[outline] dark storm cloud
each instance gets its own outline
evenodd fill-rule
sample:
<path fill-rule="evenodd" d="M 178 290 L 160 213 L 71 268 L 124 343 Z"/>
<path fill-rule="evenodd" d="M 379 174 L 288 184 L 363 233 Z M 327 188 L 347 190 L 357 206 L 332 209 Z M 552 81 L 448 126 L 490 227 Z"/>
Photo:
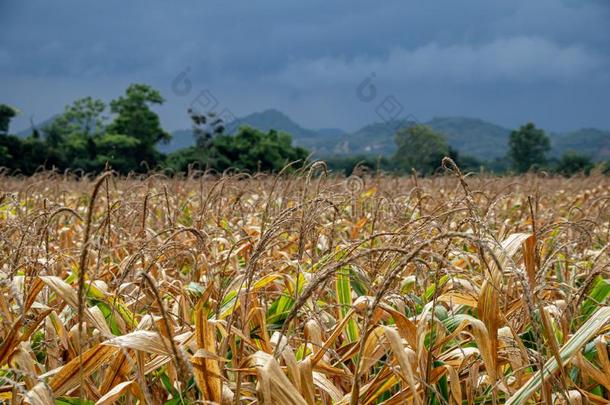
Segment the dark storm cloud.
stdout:
<path fill-rule="evenodd" d="M 610 127 L 610 118 L 604 106 L 609 105 L 610 30 L 607 26 L 610 8 L 602 1 L 554 0 L 480 1 L 323 1 L 296 2 L 290 1 L 231 2 L 207 1 L 157 2 L 139 0 L 98 2 L 33 0 L 25 2 L 3 2 L 0 9 L 3 40 L 0 44 L 0 83 L 3 99 L 18 106 L 24 112 L 17 124 L 23 126 L 32 114 L 39 120 L 56 112 L 76 97 L 91 95 L 109 99 L 119 94 L 129 82 L 147 82 L 159 88 L 169 101 L 160 111 L 168 128 L 186 126 L 184 110 L 191 98 L 171 94 L 172 79 L 186 68 L 195 89 L 210 88 L 221 102 L 237 115 L 276 106 L 309 126 L 341 126 L 352 128 L 376 118 L 372 108 L 358 101 L 353 93 L 357 84 L 374 71 L 381 91 L 395 95 L 411 113 L 424 119 L 434 115 L 463 115 L 476 116 L 513 126 L 530 119 L 555 129 L 592 125 Z"/>

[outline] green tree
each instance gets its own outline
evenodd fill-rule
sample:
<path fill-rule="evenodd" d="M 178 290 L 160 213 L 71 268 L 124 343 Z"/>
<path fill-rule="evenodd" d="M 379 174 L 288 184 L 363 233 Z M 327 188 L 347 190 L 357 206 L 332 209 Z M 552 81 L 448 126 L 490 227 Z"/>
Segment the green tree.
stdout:
<path fill-rule="evenodd" d="M 556 171 L 561 174 L 565 176 L 571 176 L 578 173 L 583 173 L 589 175 L 590 172 L 594 165 L 590 158 L 588 156 L 572 151 L 567 151 L 561 158 L 558 162 L 556 167 Z"/>
<path fill-rule="evenodd" d="M 95 170 L 94 162 L 96 155 L 95 140 L 105 132 L 107 119 L 104 115 L 106 108 L 104 101 L 87 97 L 75 101 L 71 104 L 65 107 L 64 112 L 42 129 L 47 146 L 49 154 L 57 157 L 57 165 L 61 168 L 79 168 L 87 171 Z"/>
<path fill-rule="evenodd" d="M 5 167 L 11 170 L 20 172 L 27 175 L 32 174 L 40 167 L 50 167 L 57 163 L 54 155 L 48 153 L 46 144 L 39 139 L 35 133 L 24 139 L 17 136 L 8 134 L 11 119 L 18 114 L 18 110 L 7 105 L 1 104 L 0 109 L 0 166 Z"/>
<path fill-rule="evenodd" d="M 189 147 L 174 152 L 167 157 L 166 167 L 174 171 L 186 171 L 190 165 L 200 169 L 211 168 L 221 171 L 231 168 L 241 171 L 253 172 L 276 172 L 280 170 L 287 164 L 294 161 L 304 161 L 308 155 L 308 151 L 300 147 L 292 147 L 292 139 L 289 134 L 272 130 L 266 133 L 247 126 L 242 126 L 235 135 L 220 135 L 213 137 L 207 147 Z"/>
<path fill-rule="evenodd" d="M 16 168 L 26 175 L 30 175 L 42 168 L 49 169 L 56 165 L 58 162 L 54 154 L 50 154 L 47 145 L 42 141 L 32 136 L 30 136 L 21 141 L 20 159 Z"/>
<path fill-rule="evenodd" d="M 520 127 L 520 129 L 512 132 L 509 139 L 509 149 L 508 156 L 512 163 L 513 167 L 517 172 L 522 173 L 526 172 L 530 169 L 543 166 L 547 163 L 546 154 L 550 149 L 550 140 L 543 130 L 535 127 L 534 123 L 528 123 Z"/>
<path fill-rule="evenodd" d="M 19 161 L 15 156 L 19 154 L 19 150 L 21 146 L 20 138 L 8 135 L 9 128 L 11 119 L 17 115 L 17 110 L 10 106 L 4 104 L 0 104 L 0 167 L 5 167 L 10 169 L 14 168 L 15 163 Z"/>
<path fill-rule="evenodd" d="M 190 147 L 182 148 L 168 154 L 165 160 L 165 168 L 173 172 L 187 172 L 190 166 L 196 169 L 206 169 L 209 165 L 209 155 L 204 153 L 201 149 L 194 146 Z"/>
<path fill-rule="evenodd" d="M 191 108 L 187 111 L 192 122 L 193 134 L 195 141 L 195 146 L 180 149 L 169 154 L 166 158 L 165 167 L 174 171 L 183 172 L 188 171 L 190 167 L 198 169 L 204 169 L 210 167 L 214 159 L 213 155 L 215 151 L 213 147 L 214 138 L 223 134 L 225 127 L 223 119 L 213 112 L 209 113 L 201 113 Z"/>
<path fill-rule="evenodd" d="M 118 98 L 110 103 L 111 112 L 117 115 L 114 120 L 108 128 L 108 133 L 118 134 L 135 138 L 139 143 L 139 147 L 134 152 L 133 158 L 138 162 L 145 161 L 151 167 L 155 165 L 161 160 L 162 156 L 154 147 L 159 142 L 167 142 L 171 139 L 171 135 L 162 129 L 158 115 L 150 109 L 152 105 L 160 105 L 165 101 L 158 91 L 145 84 L 131 84 L 127 89 L 125 95 Z M 132 169 L 137 170 L 137 166 Z"/>
<path fill-rule="evenodd" d="M 17 169 L 23 160 L 22 157 L 22 141 L 19 137 L 12 135 L 2 135 L 0 138 L 0 167 L 5 167 L 12 170 Z"/>
<path fill-rule="evenodd" d="M 45 139 L 54 147 L 66 141 L 69 136 L 76 135 L 85 138 L 94 137 L 101 134 L 105 131 L 105 122 L 107 118 L 103 115 L 106 108 L 105 103 L 101 100 L 86 97 L 77 100 L 65 107 L 64 112 L 43 129 L 45 135 Z"/>
<path fill-rule="evenodd" d="M 32 136 L 23 139 L 13 135 L 0 136 L 0 167 L 4 167 L 12 171 L 19 172 L 26 175 L 32 174 L 41 167 L 50 168 L 57 165 L 56 156 L 49 153 L 47 146 L 45 142 Z"/>
<path fill-rule="evenodd" d="M 140 146 L 140 141 L 134 137 L 118 134 L 107 133 L 95 138 L 95 144 L 96 154 L 94 163 L 96 171 L 102 171 L 107 163 L 112 169 L 122 173 L 126 173 L 138 169 L 139 162 L 135 157 Z"/>
<path fill-rule="evenodd" d="M 225 126 L 223 119 L 213 112 L 207 113 L 200 113 L 190 108 L 188 112 L 193 124 L 193 134 L 198 148 L 205 148 L 209 147 L 214 136 L 224 134 Z"/>
<path fill-rule="evenodd" d="M 214 167 L 221 170 L 233 167 L 239 170 L 251 172 L 277 172 L 290 162 L 299 160 L 304 161 L 309 153 L 304 148 L 292 146 L 292 139 L 289 134 L 272 130 L 266 133 L 247 126 L 242 126 L 236 135 L 230 136 L 225 135 L 214 138 L 212 158 Z"/>
<path fill-rule="evenodd" d="M 0 135 L 7 135 L 8 133 L 11 119 L 17 116 L 18 110 L 12 107 L 5 104 L 0 104 Z"/>
<path fill-rule="evenodd" d="M 414 169 L 423 174 L 429 174 L 435 171 L 440 165 L 442 158 L 449 154 L 449 146 L 444 136 L 425 125 L 418 124 L 398 130 L 395 137 L 397 148 L 394 159 L 398 168 L 408 171 Z"/>

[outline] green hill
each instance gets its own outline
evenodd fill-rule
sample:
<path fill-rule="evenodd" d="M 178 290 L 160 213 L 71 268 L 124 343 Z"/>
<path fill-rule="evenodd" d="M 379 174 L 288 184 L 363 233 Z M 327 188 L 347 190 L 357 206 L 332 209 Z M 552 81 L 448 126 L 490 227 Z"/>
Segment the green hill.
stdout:
<path fill-rule="evenodd" d="M 407 121 L 378 122 L 367 125 L 350 134 L 335 128 L 315 130 L 302 127 L 280 111 L 273 109 L 251 114 L 227 125 L 226 133 L 234 133 L 240 125 L 247 125 L 266 131 L 273 129 L 291 134 L 295 144 L 310 149 L 317 157 L 360 155 L 376 155 L 390 156 L 395 152 L 394 135 L 398 128 L 415 124 Z M 507 128 L 479 119 L 463 117 L 437 117 L 425 123 L 437 131 L 445 135 L 450 145 L 464 155 L 469 155 L 482 160 L 491 160 L 505 156 L 508 149 L 508 140 L 511 130 Z M 589 128 L 570 132 L 550 134 L 552 146 L 551 156 L 557 157 L 570 149 L 590 156 L 596 160 L 605 160 L 610 158 L 610 131 Z M 191 130 L 180 130 L 173 133 L 174 138 L 169 145 L 160 145 L 159 149 L 165 153 L 194 144 Z"/>
<path fill-rule="evenodd" d="M 610 159 L 610 131 L 605 131 L 593 128 L 587 128 L 564 133 L 551 134 L 552 149 L 551 153 L 554 157 L 558 157 L 567 151 L 575 151 L 589 156 L 594 160 L 598 161 Z"/>
<path fill-rule="evenodd" d="M 461 154 L 473 156 L 480 159 L 489 160 L 505 156 L 508 149 L 508 140 L 511 130 L 479 119 L 460 117 L 439 117 L 425 123 L 438 132 L 444 134 L 448 142 L 453 148 L 458 150 Z"/>

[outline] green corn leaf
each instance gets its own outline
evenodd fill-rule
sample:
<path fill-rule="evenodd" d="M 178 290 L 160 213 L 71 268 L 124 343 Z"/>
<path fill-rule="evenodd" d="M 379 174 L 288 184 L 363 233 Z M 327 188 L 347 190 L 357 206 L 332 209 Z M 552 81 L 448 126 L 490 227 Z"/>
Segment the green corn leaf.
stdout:
<path fill-rule="evenodd" d="M 610 306 L 604 306 L 592 315 L 574 334 L 559 351 L 559 354 L 563 364 L 568 364 L 571 358 L 593 337 L 598 333 L 598 331 L 610 321 Z M 525 403 L 539 388 L 543 381 L 543 374 L 545 379 L 546 378 L 557 371 L 559 365 L 554 357 L 546 362 L 543 368 L 543 373 L 538 372 L 533 376 L 516 392 L 510 397 L 506 403 L 508 405 L 520 405 Z"/>
<path fill-rule="evenodd" d="M 582 303 L 581 308 L 581 312 L 584 317 L 589 317 L 599 305 L 603 305 L 606 299 L 610 293 L 610 279 L 605 279 L 600 276 L 598 276 L 589 294 L 587 299 Z"/>
<path fill-rule="evenodd" d="M 352 301 L 350 275 L 350 271 L 349 267 L 343 267 L 337 271 L 336 278 L 336 284 L 337 302 L 340 308 L 340 318 L 343 319 L 352 306 Z M 355 321 L 352 319 L 348 321 L 346 328 L 346 333 L 349 341 L 353 342 L 359 339 L 359 333 L 357 325 Z"/>

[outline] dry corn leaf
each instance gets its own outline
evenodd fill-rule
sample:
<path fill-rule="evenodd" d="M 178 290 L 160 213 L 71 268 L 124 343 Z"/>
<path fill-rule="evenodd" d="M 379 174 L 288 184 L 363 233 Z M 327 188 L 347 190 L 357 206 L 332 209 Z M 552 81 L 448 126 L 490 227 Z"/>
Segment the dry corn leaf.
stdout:
<path fill-rule="evenodd" d="M 200 307 L 195 311 L 195 333 L 197 348 L 210 354 L 210 356 L 203 356 L 201 352 L 197 351 L 191 358 L 196 383 L 203 394 L 204 399 L 218 403 L 222 403 L 221 374 L 221 370 L 218 360 L 215 358 L 216 354 L 216 328 L 207 320 L 207 312 Z"/>
<path fill-rule="evenodd" d="M 51 390 L 45 382 L 39 382 L 29 391 L 26 394 L 24 398 L 24 403 L 31 405 L 46 405 L 53 404 L 54 402 Z"/>
<path fill-rule="evenodd" d="M 117 402 L 118 399 L 126 393 L 126 392 L 133 383 L 133 381 L 125 381 L 116 385 L 99 399 L 94 405 L 109 405 Z"/>
<path fill-rule="evenodd" d="M 410 389 L 413 393 L 414 399 L 416 405 L 422 404 L 422 401 L 419 395 L 414 371 L 410 361 L 406 353 L 399 335 L 395 329 L 386 326 L 384 329 L 385 334 L 389 341 L 392 352 L 396 358 L 402 372 L 402 377 L 407 383 Z"/>
<path fill-rule="evenodd" d="M 78 296 L 76 290 L 60 278 L 55 276 L 40 276 L 39 278 L 48 286 L 63 300 L 75 310 L 78 310 Z M 94 315 L 88 308 L 84 308 L 84 316 L 87 322 L 96 328 L 106 337 L 112 337 L 113 335 L 105 321 L 104 316 Z"/>
<path fill-rule="evenodd" d="M 143 330 L 138 330 L 125 335 L 118 336 L 104 342 L 103 345 L 117 347 L 142 351 L 147 353 L 163 355 L 171 355 L 172 351 L 168 340 L 155 332 Z"/>
<path fill-rule="evenodd" d="M 250 363 L 256 368 L 258 379 L 258 389 L 264 404 L 306 405 L 307 403 L 298 391 L 282 371 L 280 366 L 272 356 L 262 351 L 259 351 L 250 356 Z"/>
<path fill-rule="evenodd" d="M 49 381 L 49 385 L 55 396 L 60 396 L 70 391 L 78 386 L 81 381 L 81 358 L 77 356 L 61 368 Z M 117 351 L 116 347 L 99 344 L 88 350 L 82 354 L 82 379 L 85 379 L 108 361 Z"/>

